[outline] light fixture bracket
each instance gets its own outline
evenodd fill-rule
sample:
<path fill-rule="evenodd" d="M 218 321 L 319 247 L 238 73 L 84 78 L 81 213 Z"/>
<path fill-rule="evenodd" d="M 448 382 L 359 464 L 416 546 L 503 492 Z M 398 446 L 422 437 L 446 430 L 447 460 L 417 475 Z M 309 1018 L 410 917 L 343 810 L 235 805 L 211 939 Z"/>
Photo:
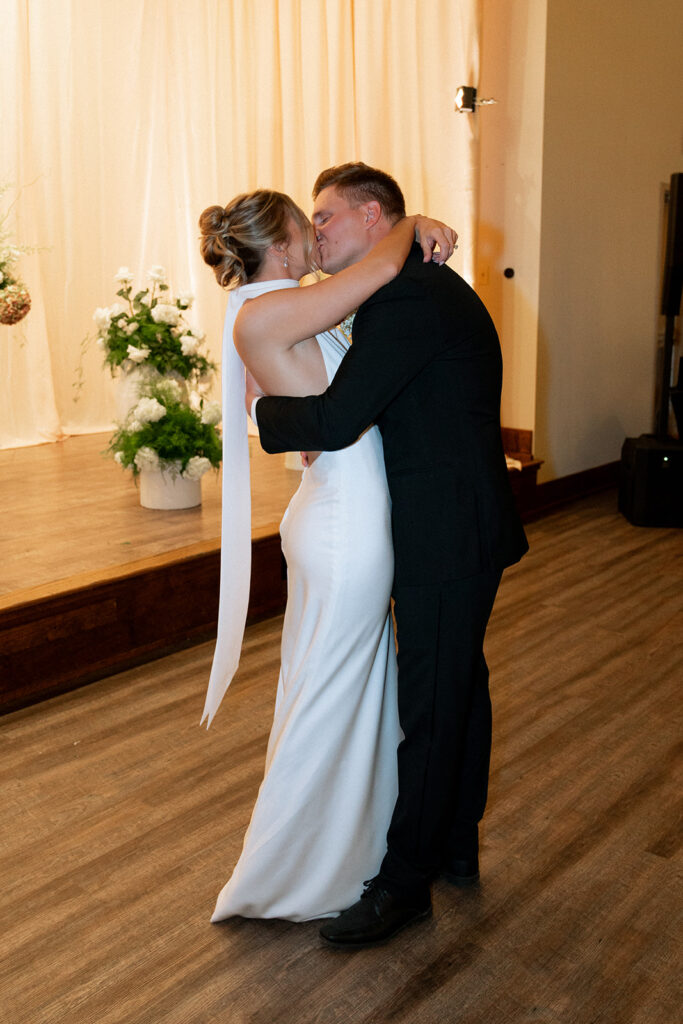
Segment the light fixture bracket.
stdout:
<path fill-rule="evenodd" d="M 460 86 L 457 90 L 454 103 L 455 109 L 458 113 L 472 113 L 475 108 L 477 88 L 469 86 Z"/>
<path fill-rule="evenodd" d="M 481 99 L 477 98 L 477 88 L 470 86 L 460 86 L 457 91 L 454 102 L 454 108 L 457 113 L 473 113 L 478 106 L 493 104 L 497 102 L 495 99 Z"/>

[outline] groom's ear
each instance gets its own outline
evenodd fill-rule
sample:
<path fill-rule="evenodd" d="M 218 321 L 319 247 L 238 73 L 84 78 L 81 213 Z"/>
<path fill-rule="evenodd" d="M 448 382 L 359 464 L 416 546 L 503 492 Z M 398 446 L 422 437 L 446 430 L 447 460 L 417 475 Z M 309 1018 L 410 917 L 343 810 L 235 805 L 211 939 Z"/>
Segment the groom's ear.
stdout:
<path fill-rule="evenodd" d="M 364 216 L 364 226 L 368 229 L 376 225 L 379 221 L 382 215 L 382 211 L 379 202 L 375 200 L 372 200 L 365 203 L 361 204 Z"/>

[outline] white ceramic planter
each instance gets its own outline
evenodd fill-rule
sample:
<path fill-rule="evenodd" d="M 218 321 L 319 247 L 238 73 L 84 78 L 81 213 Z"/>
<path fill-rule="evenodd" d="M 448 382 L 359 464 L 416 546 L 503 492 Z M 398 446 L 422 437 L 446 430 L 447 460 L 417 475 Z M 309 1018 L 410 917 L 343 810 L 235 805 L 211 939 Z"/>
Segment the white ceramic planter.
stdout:
<path fill-rule="evenodd" d="M 153 509 L 183 509 L 195 507 L 201 504 L 201 480 L 186 479 L 180 476 L 152 469 L 142 469 L 139 476 L 140 503 L 142 507 Z"/>

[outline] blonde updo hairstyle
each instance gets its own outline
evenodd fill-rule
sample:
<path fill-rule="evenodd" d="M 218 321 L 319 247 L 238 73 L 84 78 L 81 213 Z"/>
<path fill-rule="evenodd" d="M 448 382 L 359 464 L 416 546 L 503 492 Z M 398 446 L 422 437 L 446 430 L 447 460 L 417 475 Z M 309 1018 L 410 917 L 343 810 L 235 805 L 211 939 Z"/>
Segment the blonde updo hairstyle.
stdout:
<path fill-rule="evenodd" d="M 301 227 L 307 264 L 314 270 L 312 256 L 313 242 L 311 225 L 307 217 L 288 195 L 275 191 L 260 189 L 250 193 L 238 195 L 225 207 L 214 205 L 204 210 L 199 219 L 201 235 L 200 248 L 203 259 L 213 270 L 219 284 L 223 287 L 234 287 L 249 282 L 258 271 L 269 247 L 273 245 L 286 245 L 289 241 L 288 223 L 292 217 Z"/>

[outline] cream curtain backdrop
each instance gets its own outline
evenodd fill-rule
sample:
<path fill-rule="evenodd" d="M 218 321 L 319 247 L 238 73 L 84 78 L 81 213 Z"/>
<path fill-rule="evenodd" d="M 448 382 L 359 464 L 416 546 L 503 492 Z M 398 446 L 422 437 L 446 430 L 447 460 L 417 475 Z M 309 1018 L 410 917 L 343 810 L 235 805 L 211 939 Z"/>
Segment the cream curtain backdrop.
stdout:
<path fill-rule="evenodd" d="M 141 284 L 148 266 L 165 265 L 172 289 L 190 288 L 197 297 L 190 319 L 207 334 L 209 355 L 218 363 L 225 297 L 198 255 L 198 215 L 208 204 L 226 202 L 236 193 L 264 185 L 288 192 L 309 212 L 311 186 L 320 168 L 357 158 L 390 171 L 403 186 L 410 212 L 428 212 L 456 226 L 462 238 L 452 265 L 470 279 L 474 261 L 476 145 L 471 118 L 453 112 L 456 87 L 478 81 L 479 0 L 0 0 L 4 56 L 0 65 L 0 182 L 14 182 L 16 202 L 7 221 L 17 243 L 44 247 L 18 264 L 34 301 L 30 315 L 15 328 L 0 327 L 0 447 L 14 447 L 112 428 L 115 388 L 94 342 L 81 357 L 81 342 L 93 329 L 93 309 L 116 302 L 114 275 L 120 265 L 130 266 Z M 84 384 L 75 402 L 76 368 L 81 365 Z"/>

